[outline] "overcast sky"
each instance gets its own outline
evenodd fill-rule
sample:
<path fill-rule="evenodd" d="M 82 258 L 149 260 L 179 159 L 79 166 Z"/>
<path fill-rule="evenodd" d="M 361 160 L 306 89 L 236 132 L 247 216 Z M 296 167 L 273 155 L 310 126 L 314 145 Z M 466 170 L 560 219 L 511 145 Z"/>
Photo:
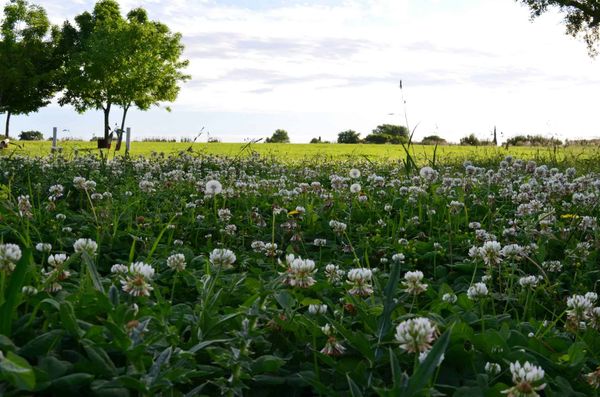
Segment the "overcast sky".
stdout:
<path fill-rule="evenodd" d="M 151 19 L 159 20 L 182 34 L 192 80 L 183 86 L 178 100 L 171 105 L 172 113 L 158 107 L 146 112 L 131 110 L 127 122 L 137 136 L 194 137 L 202 128 L 223 141 L 240 142 L 248 139 L 268 136 L 277 128 L 287 129 L 293 142 L 308 142 L 313 136 L 335 141 L 338 132 L 351 128 L 365 136 L 380 123 L 405 124 L 405 110 L 410 128 L 416 127 L 417 138 L 434 133 L 454 142 L 472 132 L 485 139 L 496 125 L 506 138 L 521 133 L 551 135 L 563 138 L 600 136 L 598 115 L 600 84 L 600 60 L 589 59 L 584 43 L 566 35 L 560 15 L 551 13 L 531 22 L 526 8 L 512 0 L 328 0 L 320 1 L 246 0 L 121 0 L 123 14 L 136 7 L 146 7 Z M 58 126 L 63 135 L 89 137 L 102 131 L 102 114 L 91 111 L 79 116 L 72 108 L 53 104 L 29 116 L 12 116 L 12 133 L 33 129 L 49 134 L 52 126 Z M 38 0 L 55 24 L 93 8 L 94 0 Z M 110 116 L 112 126 L 120 119 L 120 109 Z M 406 107 L 402 104 L 399 80 L 403 82 Z"/>

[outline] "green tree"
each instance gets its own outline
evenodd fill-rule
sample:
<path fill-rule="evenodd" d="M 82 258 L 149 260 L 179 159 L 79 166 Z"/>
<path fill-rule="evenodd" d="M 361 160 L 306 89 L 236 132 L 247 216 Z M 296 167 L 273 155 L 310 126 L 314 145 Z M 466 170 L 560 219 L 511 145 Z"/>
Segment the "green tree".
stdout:
<path fill-rule="evenodd" d="M 90 109 L 102 110 L 104 114 L 104 138 L 108 140 L 110 129 L 110 113 L 113 106 L 122 106 L 121 130 L 125 127 L 127 113 L 133 104 L 143 111 L 162 102 L 175 100 L 179 92 L 178 82 L 190 79 L 180 71 L 187 66 L 188 61 L 180 59 L 183 51 L 180 34 L 172 33 L 166 25 L 149 20 L 145 10 L 138 8 L 129 12 L 126 19 L 121 16 L 118 3 L 114 0 L 101 0 L 96 3 L 92 13 L 85 12 L 75 17 L 75 27 L 68 22 L 63 25 L 60 49 L 64 58 L 65 69 L 64 80 L 65 92 L 59 101 L 60 105 L 71 104 L 79 112 L 84 112 Z"/>
<path fill-rule="evenodd" d="M 268 143 L 289 143 L 290 141 L 288 133 L 285 130 L 281 129 L 277 129 L 273 134 L 271 138 L 267 138 L 266 141 Z"/>
<path fill-rule="evenodd" d="M 11 0 L 4 8 L 4 17 L 0 26 L 0 113 L 6 113 L 5 136 L 9 137 L 11 115 L 29 114 L 48 104 L 58 88 L 56 84 L 56 75 L 60 65 L 55 56 L 55 40 L 57 36 L 57 31 L 52 29 L 44 9 L 35 5 L 31 5 L 24 0 Z"/>
<path fill-rule="evenodd" d="M 447 143 L 445 139 L 437 135 L 429 135 L 431 136 L 427 136 L 422 139 L 421 144 L 426 145 L 442 145 Z"/>
<path fill-rule="evenodd" d="M 184 47 L 181 43 L 181 35 L 177 33 L 172 33 L 167 26 L 161 23 L 149 20 L 146 11 L 140 7 L 129 12 L 127 16 L 127 21 L 121 32 L 122 37 L 121 42 L 122 51 L 125 56 L 120 68 L 116 72 L 120 88 L 115 100 L 123 109 L 123 114 L 121 122 L 121 130 L 125 129 L 125 123 L 128 110 L 134 105 L 141 110 L 147 110 L 154 105 L 158 106 L 160 102 L 171 102 L 175 100 L 179 92 L 178 83 L 189 80 L 190 76 L 182 73 L 181 69 L 185 68 L 189 62 L 181 59 Z"/>
<path fill-rule="evenodd" d="M 339 143 L 352 144 L 356 144 L 360 142 L 360 134 L 353 130 L 347 130 L 339 133 L 338 136 L 337 142 Z"/>
<path fill-rule="evenodd" d="M 587 46 L 590 56 L 596 56 L 598 52 L 596 44 L 600 41 L 600 33 L 599 29 L 600 23 L 600 1 L 596 0 L 516 0 L 528 6 L 531 12 L 532 19 L 541 15 L 549 9 L 557 7 L 560 12 L 565 14 L 564 18 L 564 22 L 566 26 L 566 33 L 574 37 L 582 37 Z"/>
<path fill-rule="evenodd" d="M 63 96 L 58 100 L 61 105 L 71 104 L 80 114 L 91 109 L 102 110 L 104 114 L 104 138 L 108 139 L 110 130 L 109 119 L 112 105 L 116 103 L 119 90 L 119 82 L 115 71 L 119 70 L 123 59 L 121 37 L 125 21 L 121 16 L 118 3 L 114 0 L 100 0 L 96 4 L 92 13 L 85 12 L 75 17 L 76 26 L 72 26 L 68 21 L 63 24 L 60 48 L 64 58 L 64 89 Z"/>
<path fill-rule="evenodd" d="M 387 124 L 383 124 L 376 127 L 365 139 L 366 142 L 373 143 L 388 143 L 397 144 L 404 143 L 408 142 L 408 137 L 409 133 L 407 128 L 403 126 Z"/>
<path fill-rule="evenodd" d="M 43 134 L 39 131 L 22 131 L 19 135 L 19 139 L 24 141 L 28 141 L 43 140 Z"/>

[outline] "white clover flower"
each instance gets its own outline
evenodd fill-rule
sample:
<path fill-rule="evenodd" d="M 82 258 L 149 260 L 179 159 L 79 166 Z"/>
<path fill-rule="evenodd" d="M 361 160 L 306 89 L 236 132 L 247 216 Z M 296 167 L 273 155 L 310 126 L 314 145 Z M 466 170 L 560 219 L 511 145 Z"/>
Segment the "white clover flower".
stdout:
<path fill-rule="evenodd" d="M 37 294 L 38 292 L 37 288 L 36 288 L 32 286 L 23 286 L 22 289 L 22 293 L 25 295 L 29 296 L 33 296 Z"/>
<path fill-rule="evenodd" d="M 359 183 L 355 183 L 350 186 L 350 192 L 355 194 L 360 192 L 361 190 L 361 185 Z"/>
<path fill-rule="evenodd" d="M 285 274 L 284 283 L 293 287 L 307 288 L 315 284 L 316 280 L 312 277 L 317 271 L 315 266 L 315 262 L 309 259 L 296 258 L 292 253 L 286 256 L 287 270 Z"/>
<path fill-rule="evenodd" d="M 50 252 L 52 249 L 52 245 L 48 243 L 37 243 L 35 248 L 36 248 L 37 251 L 42 252 Z"/>
<path fill-rule="evenodd" d="M 21 217 L 32 217 L 32 206 L 30 202 L 30 198 L 29 195 L 20 195 L 17 199 L 18 203 L 19 213 Z"/>
<path fill-rule="evenodd" d="M 186 266 L 186 259 L 184 255 L 180 253 L 176 254 L 174 254 L 168 257 L 167 260 L 167 266 L 172 269 L 178 272 L 185 270 Z"/>
<path fill-rule="evenodd" d="M 128 272 L 129 271 L 129 267 L 123 264 L 116 264 L 111 267 L 111 273 L 122 274 L 124 274 Z"/>
<path fill-rule="evenodd" d="M 335 220 L 331 220 L 329 223 L 329 225 L 336 234 L 340 234 L 344 233 L 347 227 L 347 225 L 346 224 Z"/>
<path fill-rule="evenodd" d="M 358 169 L 354 168 L 350 170 L 349 173 L 350 178 L 355 179 L 360 178 L 361 174 L 361 173 Z"/>
<path fill-rule="evenodd" d="M 404 287 L 404 291 L 405 291 L 411 294 L 419 294 L 427 290 L 428 285 L 421 282 L 424 276 L 421 271 L 410 271 L 405 273 L 404 277 L 404 281 L 401 282 Z"/>
<path fill-rule="evenodd" d="M 428 318 L 418 317 L 401 322 L 396 328 L 395 338 L 399 342 L 402 349 L 410 353 L 423 352 L 429 350 L 437 335 L 437 330 L 435 326 Z"/>
<path fill-rule="evenodd" d="M 22 255 L 21 250 L 19 246 L 15 244 L 8 243 L 6 244 L 0 244 L 0 271 L 4 271 L 11 272 L 15 269 L 17 262 L 21 259 Z"/>
<path fill-rule="evenodd" d="M 81 239 L 76 240 L 73 246 L 76 253 L 80 253 L 84 252 L 88 253 L 88 255 L 92 256 L 96 253 L 98 246 L 96 242 L 90 239 L 83 238 L 79 238 Z"/>
<path fill-rule="evenodd" d="M 372 277 L 372 273 L 371 269 L 365 268 L 354 268 L 349 271 L 347 275 L 347 283 L 353 287 L 349 290 L 349 294 L 353 295 L 366 296 L 373 294 L 373 289 L 371 283 Z"/>
<path fill-rule="evenodd" d="M 545 384 L 541 383 L 545 373 L 543 369 L 528 362 L 526 362 L 522 366 L 518 360 L 514 363 L 510 363 L 510 369 L 515 386 L 503 391 L 502 393 L 506 393 L 510 397 L 537 397 L 540 395 L 536 392 L 545 388 Z"/>
<path fill-rule="evenodd" d="M 329 282 L 333 284 L 340 282 L 345 274 L 345 272 L 344 271 L 339 269 L 339 266 L 332 264 L 327 264 L 325 268 L 325 275 L 327 278 L 328 282 Z"/>
<path fill-rule="evenodd" d="M 521 246 L 517 244 L 511 244 L 504 246 L 500 251 L 500 255 L 506 258 L 514 259 L 517 260 L 521 259 L 521 258 L 524 253 L 524 248 Z"/>
<path fill-rule="evenodd" d="M 214 266 L 223 268 L 224 269 L 229 269 L 233 268 L 233 263 L 237 260 L 236 255 L 232 251 L 228 249 L 224 249 L 216 248 L 210 253 L 209 258 L 210 261 Z"/>
<path fill-rule="evenodd" d="M 392 256 L 392 261 L 396 264 L 403 264 L 405 260 L 405 255 L 401 253 L 397 253 Z"/>
<path fill-rule="evenodd" d="M 499 364 L 490 362 L 486 362 L 485 367 L 484 365 L 485 372 L 492 376 L 499 374 L 501 371 L 501 367 Z"/>
<path fill-rule="evenodd" d="M 444 293 L 441 300 L 447 303 L 452 303 L 450 304 L 456 303 L 457 299 L 457 296 L 453 293 Z"/>
<path fill-rule="evenodd" d="M 65 215 L 61 213 L 60 213 L 55 216 L 55 217 L 56 220 L 60 221 L 64 221 L 66 219 L 66 215 Z"/>
<path fill-rule="evenodd" d="M 221 193 L 223 189 L 222 185 L 219 181 L 215 180 L 211 180 L 206 183 L 205 188 L 205 193 L 208 195 L 216 195 Z"/>
<path fill-rule="evenodd" d="M 155 187 L 155 183 L 153 181 L 145 180 L 141 180 L 138 185 L 139 188 L 142 192 L 147 193 L 152 193 L 156 191 Z"/>
<path fill-rule="evenodd" d="M 496 241 L 486 241 L 483 245 L 479 250 L 480 251 L 479 255 L 483 260 L 485 264 L 490 266 L 498 264 L 502 262 L 502 258 L 500 256 L 501 244 Z"/>
<path fill-rule="evenodd" d="M 150 283 L 155 273 L 154 269 L 151 265 L 141 262 L 136 262 L 131 264 L 128 268 L 125 279 L 121 280 L 122 288 L 123 291 L 133 296 L 149 296 L 153 288 Z M 115 265 L 114 268 L 119 265 Z"/>
<path fill-rule="evenodd" d="M 484 297 L 488 295 L 488 289 L 485 283 L 479 282 L 478 282 L 468 288 L 467 293 L 468 298 L 472 300 L 475 300 Z"/>
<path fill-rule="evenodd" d="M 62 265 L 68 258 L 69 257 L 65 254 L 53 254 L 55 255 L 50 255 L 48 258 L 48 264 L 53 267 L 58 267 Z"/>
<path fill-rule="evenodd" d="M 438 172 L 432 168 L 428 166 L 424 166 L 426 167 L 421 168 L 419 172 L 420 177 L 430 182 L 432 182 L 436 180 L 438 176 Z"/>
<path fill-rule="evenodd" d="M 524 288 L 530 288 L 534 289 L 538 286 L 539 279 L 537 276 L 529 275 L 531 276 L 527 276 L 519 278 L 519 284 Z"/>
<path fill-rule="evenodd" d="M 567 316 L 570 321 L 577 324 L 583 321 L 587 318 L 588 312 L 593 306 L 593 302 L 586 297 L 581 295 L 574 295 L 567 298 Z"/>
<path fill-rule="evenodd" d="M 308 310 L 309 313 L 313 315 L 320 314 L 325 314 L 327 311 L 327 305 L 325 304 L 310 304 Z"/>
<path fill-rule="evenodd" d="M 598 299 L 598 295 L 594 292 L 588 292 L 583 296 L 586 298 L 591 302 L 595 304 Z"/>
<path fill-rule="evenodd" d="M 251 244 L 251 249 L 252 247 L 253 251 L 259 253 L 264 251 L 265 249 L 265 243 L 262 241 L 253 241 Z"/>
<path fill-rule="evenodd" d="M 313 244 L 318 247 L 322 247 L 326 245 L 327 244 L 327 240 L 326 239 L 322 239 L 316 238 L 318 239 L 314 239 Z"/>

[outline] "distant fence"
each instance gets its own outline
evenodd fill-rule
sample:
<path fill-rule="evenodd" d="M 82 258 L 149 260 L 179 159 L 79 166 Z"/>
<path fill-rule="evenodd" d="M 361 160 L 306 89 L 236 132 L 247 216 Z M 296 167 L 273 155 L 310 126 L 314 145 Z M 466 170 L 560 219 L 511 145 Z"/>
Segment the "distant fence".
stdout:
<path fill-rule="evenodd" d="M 58 129 L 57 127 L 53 127 L 52 138 L 52 143 L 51 152 L 53 153 L 62 151 L 62 147 L 57 146 L 58 134 Z M 131 140 L 131 128 L 127 127 L 125 131 L 125 143 L 126 145 L 125 150 L 125 154 L 128 154 L 130 150 Z"/>

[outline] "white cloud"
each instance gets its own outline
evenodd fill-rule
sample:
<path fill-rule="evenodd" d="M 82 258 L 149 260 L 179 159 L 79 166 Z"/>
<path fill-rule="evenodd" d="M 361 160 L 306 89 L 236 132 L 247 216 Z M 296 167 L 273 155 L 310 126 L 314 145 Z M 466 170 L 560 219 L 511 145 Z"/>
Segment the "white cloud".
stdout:
<path fill-rule="evenodd" d="M 350 114 L 356 114 L 357 129 L 367 132 L 378 123 L 395 121 L 388 113 L 402 113 L 398 80 L 403 78 L 410 122 L 420 121 L 419 133 L 428 134 L 434 131 L 455 140 L 467 133 L 490 131 L 495 123 L 508 134 L 557 132 L 564 135 L 574 129 L 582 134 L 594 134 L 596 129 L 591 102 L 600 87 L 597 61 L 588 58 L 584 44 L 565 35 L 560 15 L 550 13 L 531 23 L 527 9 L 510 0 L 459 0 L 451 3 L 432 0 L 361 0 L 330 2 L 325 5 L 314 2 L 258 9 L 209 1 L 186 0 L 158 1 L 122 0 L 123 12 L 138 6 L 146 7 L 151 18 L 160 20 L 183 34 L 193 80 L 184 87 L 174 109 L 220 112 L 230 114 L 267 113 L 320 114 L 313 130 L 324 133 L 319 125 L 342 126 Z M 94 6 L 92 1 L 71 2 L 68 6 L 58 0 L 45 0 L 44 4 L 54 22 Z M 153 118 L 165 117 L 163 113 L 151 112 Z"/>

